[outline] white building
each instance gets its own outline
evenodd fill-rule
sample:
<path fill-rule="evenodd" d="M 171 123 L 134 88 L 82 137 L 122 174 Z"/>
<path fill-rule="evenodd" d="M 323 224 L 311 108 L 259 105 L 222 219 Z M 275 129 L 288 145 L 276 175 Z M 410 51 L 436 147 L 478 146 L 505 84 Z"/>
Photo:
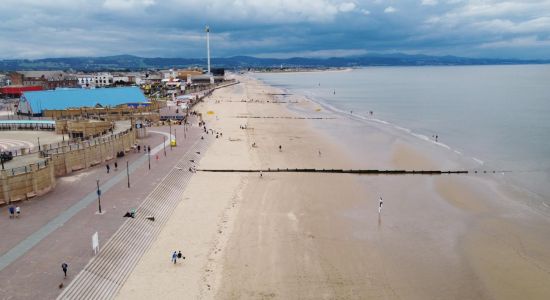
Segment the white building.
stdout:
<path fill-rule="evenodd" d="M 78 81 L 78 85 L 82 87 L 83 88 L 88 88 L 95 87 L 95 85 L 94 76 L 90 74 L 79 74 L 77 75 L 76 76 Z"/>
<path fill-rule="evenodd" d="M 100 86 L 100 87 L 104 86 L 108 86 L 113 84 L 113 75 L 109 74 L 111 73 L 103 72 L 105 73 L 98 73 L 94 75 L 94 82 L 96 86 Z"/>
<path fill-rule="evenodd" d="M 171 70 L 163 70 L 159 72 L 162 74 L 162 79 L 174 79 L 178 77 L 178 73 L 177 70 L 169 69 Z"/>
<path fill-rule="evenodd" d="M 126 83 L 130 83 L 130 81 L 129 76 L 118 75 L 114 75 L 116 76 L 113 76 L 113 82 L 115 83 L 119 82 Z"/>
<path fill-rule="evenodd" d="M 8 86 L 11 85 L 11 82 L 9 77 L 3 74 L 0 74 L 0 87 L 4 86 Z"/>

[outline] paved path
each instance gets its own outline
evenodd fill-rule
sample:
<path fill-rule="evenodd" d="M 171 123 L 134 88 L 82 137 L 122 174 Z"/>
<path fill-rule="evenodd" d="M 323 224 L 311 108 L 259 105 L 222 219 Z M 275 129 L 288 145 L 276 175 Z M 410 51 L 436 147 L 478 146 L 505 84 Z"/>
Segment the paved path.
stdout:
<path fill-rule="evenodd" d="M 94 256 L 91 250 L 91 235 L 98 231 L 101 247 L 114 234 L 127 219 L 122 217 L 125 212 L 140 205 L 181 158 L 185 153 L 190 152 L 194 142 L 200 139 L 203 131 L 196 127 L 190 128 L 186 138 L 182 135 L 177 136 L 178 146 L 172 149 L 167 147 L 165 156 L 162 147 L 163 138 L 161 134 L 155 133 L 140 141 L 141 144 L 161 145 L 154 150 L 160 153 L 151 155 L 151 169 L 148 168 L 147 156 L 142 153 L 130 153 L 122 159 L 118 159 L 119 165 L 118 172 L 112 169 L 109 175 L 103 166 L 87 169 L 59 179 L 54 191 L 43 196 L 19 203 L 22 208 L 22 217 L 9 220 L 6 207 L 2 207 L 0 213 L 0 228 L 2 228 L 2 240 L 0 244 L 0 259 L 4 262 L 0 272 L 0 299 L 54 299 L 63 291 L 57 287 L 62 281 L 66 287 Z M 100 215 L 96 214 L 97 210 L 95 187 L 97 177 L 103 182 L 101 202 L 104 214 Z M 126 160 L 130 163 L 131 189 L 126 186 Z M 67 278 L 63 278 L 60 265 L 63 261 L 69 263 L 69 270 Z M 153 129 L 148 132 L 164 131 L 164 135 L 168 135 L 168 126 Z"/>
<path fill-rule="evenodd" d="M 114 297 L 141 257 L 150 246 L 167 220 L 181 200 L 183 191 L 193 174 L 187 170 L 194 164 L 189 161 L 195 159 L 199 155 L 195 152 L 203 152 L 209 142 L 198 140 L 158 185 L 137 210 L 135 219 L 129 218 L 104 246 L 99 253 L 70 284 L 57 299 L 110 299 Z M 154 221 L 146 219 L 147 216 L 154 216 Z"/>
<path fill-rule="evenodd" d="M 49 222 L 37 231 L 30 235 L 16 246 L 0 257 L 0 271 L 20 257 L 24 255 L 29 250 L 58 228 L 62 226 L 71 218 L 83 209 L 93 202 L 97 200 L 97 196 L 96 192 L 91 192 L 68 209 L 62 212 L 54 219 Z M 105 192 L 112 188 L 117 183 L 126 179 L 126 174 L 121 172 L 117 176 L 113 177 L 99 187 L 101 191 Z M 130 165 L 130 173 L 133 173 L 137 166 L 142 164 L 146 160 L 148 159 L 147 156 L 142 156 Z M 151 150 L 153 156 L 164 148 L 162 144 Z M 163 133 L 168 137 L 168 134 Z"/>

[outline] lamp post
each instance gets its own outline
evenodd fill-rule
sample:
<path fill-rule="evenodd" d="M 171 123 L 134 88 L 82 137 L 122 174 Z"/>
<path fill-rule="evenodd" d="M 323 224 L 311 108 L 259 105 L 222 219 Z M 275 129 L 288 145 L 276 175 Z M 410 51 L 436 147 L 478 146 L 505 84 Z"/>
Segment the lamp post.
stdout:
<path fill-rule="evenodd" d="M 170 145 L 170 149 L 173 150 L 172 147 L 173 149 L 172 143 L 171 128 L 171 119 L 169 119 L 169 131 Z"/>
<path fill-rule="evenodd" d="M 127 159 L 127 184 L 128 188 L 130 188 L 130 184 L 129 169 L 129 163 Z"/>
<path fill-rule="evenodd" d="M 166 138 L 167 137 L 163 136 L 164 140 L 163 145 L 164 151 L 164 155 L 166 158 L 166 147 L 165 146 Z"/>
<path fill-rule="evenodd" d="M 151 169 L 150 156 L 150 152 L 147 147 L 148 159 L 148 163 L 149 171 Z"/>
<path fill-rule="evenodd" d="M 97 188 L 98 202 L 98 207 L 100 215 L 102 213 L 101 204 L 101 191 L 99 187 L 99 179 L 96 179 Z"/>

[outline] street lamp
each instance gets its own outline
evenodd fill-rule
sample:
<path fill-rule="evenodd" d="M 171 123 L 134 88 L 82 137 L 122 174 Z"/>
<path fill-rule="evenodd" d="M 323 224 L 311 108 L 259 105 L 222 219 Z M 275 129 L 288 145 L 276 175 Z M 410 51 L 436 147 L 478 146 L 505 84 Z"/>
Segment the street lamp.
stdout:
<path fill-rule="evenodd" d="M 129 169 L 129 163 L 127 159 L 127 182 L 128 188 L 130 188 L 130 184 Z"/>
<path fill-rule="evenodd" d="M 103 213 L 102 212 L 101 205 L 101 191 L 99 185 L 99 179 L 96 179 L 97 188 L 98 202 L 99 214 Z"/>
<path fill-rule="evenodd" d="M 151 169 L 150 156 L 150 152 L 149 148 L 147 148 L 148 158 L 149 171 Z"/>
<path fill-rule="evenodd" d="M 173 150 L 172 148 L 173 148 L 172 144 L 171 129 L 171 119 L 169 119 L 169 131 L 170 145 L 170 149 Z"/>

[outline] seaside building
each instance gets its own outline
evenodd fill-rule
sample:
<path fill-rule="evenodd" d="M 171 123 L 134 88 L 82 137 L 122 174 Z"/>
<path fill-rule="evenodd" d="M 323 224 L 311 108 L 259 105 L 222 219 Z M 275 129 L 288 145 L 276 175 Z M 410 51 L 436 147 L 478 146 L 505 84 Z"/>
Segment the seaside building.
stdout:
<path fill-rule="evenodd" d="M 113 75 L 107 72 L 101 72 L 103 73 L 98 73 L 94 75 L 94 82 L 96 86 L 101 87 L 105 86 L 109 86 L 113 84 Z"/>
<path fill-rule="evenodd" d="M 4 98 L 19 98 L 24 92 L 35 91 L 39 91 L 43 90 L 42 86 L 30 86 L 10 85 L 12 86 L 8 86 L 0 87 L 0 96 Z"/>
<path fill-rule="evenodd" d="M 88 88 L 95 87 L 95 85 L 94 76 L 90 74 L 78 74 L 80 75 L 76 75 L 78 81 L 78 85 L 82 87 L 83 88 Z"/>
<path fill-rule="evenodd" d="M 49 90 L 59 88 L 69 88 L 78 87 L 78 79 L 74 76 L 65 72 L 61 71 L 20 71 L 16 72 L 9 73 L 10 80 L 13 85 L 28 86 L 41 86 L 45 90 Z"/>
<path fill-rule="evenodd" d="M 162 79 L 173 79 L 177 78 L 179 72 L 172 69 L 169 70 L 164 70 L 160 71 L 160 73 L 162 77 Z"/>
<path fill-rule="evenodd" d="M 7 75 L 1 74 L 0 75 L 0 87 L 7 86 L 11 85 L 11 81 L 9 77 Z"/>
<path fill-rule="evenodd" d="M 113 75 L 113 84 L 118 85 L 127 85 L 131 84 L 131 82 L 129 76 L 121 74 L 117 74 L 119 75 Z"/>
<path fill-rule="evenodd" d="M 202 69 L 186 69 L 184 70 L 178 70 L 177 73 L 177 78 L 183 81 L 187 81 L 190 76 L 195 76 L 204 74 Z"/>
<path fill-rule="evenodd" d="M 122 87 L 120 88 L 107 88 L 85 89 L 62 89 L 46 91 L 28 92 L 24 92 L 20 99 L 17 112 L 20 114 L 29 115 L 40 116 L 47 110 L 63 110 L 71 108 L 75 108 L 114 107 L 122 105 L 143 106 L 149 105 L 149 101 L 144 95 L 138 87 Z"/>

